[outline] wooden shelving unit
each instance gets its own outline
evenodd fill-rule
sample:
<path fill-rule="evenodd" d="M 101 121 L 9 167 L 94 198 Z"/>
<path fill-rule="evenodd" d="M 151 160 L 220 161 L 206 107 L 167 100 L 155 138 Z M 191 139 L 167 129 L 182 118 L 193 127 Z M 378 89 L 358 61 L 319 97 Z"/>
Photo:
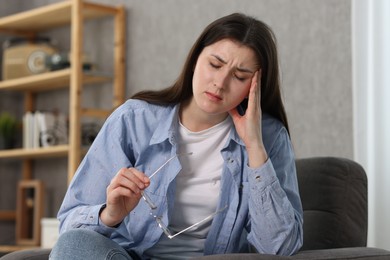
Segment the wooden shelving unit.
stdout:
<path fill-rule="evenodd" d="M 69 146 L 67 145 L 57 145 L 59 146 L 46 147 L 42 148 L 30 149 L 24 149 L 22 148 L 18 149 L 4 150 L 0 150 L 0 159 L 32 159 L 45 158 L 60 157 L 67 156 L 67 155 L 69 151 Z"/>
<path fill-rule="evenodd" d="M 13 34 L 20 34 L 18 33 L 27 34 L 36 33 L 63 26 L 66 26 L 72 23 L 74 18 L 72 12 L 75 7 L 82 7 L 77 11 L 84 20 L 100 18 L 106 16 L 114 15 L 114 16 L 123 11 L 123 7 L 114 7 L 98 4 L 86 2 L 70 0 L 67 1 L 56 3 L 6 17 L 1 18 L 0 25 L 1 31 Z"/>
<path fill-rule="evenodd" d="M 63 88 L 68 88 L 70 83 L 71 73 L 71 69 L 64 69 L 56 71 L 48 72 L 40 74 L 4 81 L 0 81 L 0 91 L 4 90 L 19 91 L 25 91 L 38 92 L 58 89 Z M 112 81 L 112 77 L 102 76 L 97 74 L 85 73 L 83 75 L 83 85 L 101 83 Z"/>
<path fill-rule="evenodd" d="M 106 117 L 111 111 L 89 108 L 83 108 L 81 97 L 84 86 L 89 85 L 96 85 L 107 82 L 112 82 L 113 96 L 112 105 L 113 109 L 124 102 L 125 92 L 125 37 L 126 33 L 125 26 L 125 10 L 123 6 L 116 7 L 79 0 L 64 0 L 64 1 L 37 8 L 27 11 L 0 18 L 0 33 L 31 38 L 35 37 L 39 33 L 65 26 L 70 26 L 70 36 L 71 50 L 70 55 L 71 64 L 70 68 L 4 81 L 0 81 L 0 91 L 16 91 L 24 93 L 25 98 L 24 105 L 25 111 L 34 111 L 35 103 L 35 94 L 44 91 L 53 91 L 63 88 L 69 88 L 69 144 L 43 148 L 29 149 L 0 150 L 0 160 L 21 160 L 23 164 L 22 171 L 22 180 L 33 180 L 32 165 L 32 160 L 56 157 L 68 157 L 68 183 L 71 180 L 80 162 L 84 152 L 81 148 L 81 117 L 85 116 L 94 117 Z M 83 29 L 85 20 L 100 19 L 104 17 L 114 17 L 114 42 L 113 46 L 114 74 L 110 77 L 95 73 L 87 73 L 82 70 L 83 38 Z M 17 211 L 0 211 L 0 220 L 11 221 L 16 221 Z M 8 246 L 0 246 L 0 252 L 7 250 L 12 251 L 21 249 L 25 246 L 39 246 L 30 243 L 24 245 Z"/>

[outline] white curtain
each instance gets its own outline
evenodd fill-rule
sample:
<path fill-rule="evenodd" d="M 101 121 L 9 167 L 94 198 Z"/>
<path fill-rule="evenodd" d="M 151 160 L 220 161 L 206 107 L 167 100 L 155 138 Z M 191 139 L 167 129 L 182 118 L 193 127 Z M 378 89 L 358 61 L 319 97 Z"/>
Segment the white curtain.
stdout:
<path fill-rule="evenodd" d="M 368 246 L 378 247 L 390 250 L 390 0 L 352 0 L 352 25 L 353 69 L 354 131 L 354 157 L 366 170 L 368 179 L 369 217 Z"/>

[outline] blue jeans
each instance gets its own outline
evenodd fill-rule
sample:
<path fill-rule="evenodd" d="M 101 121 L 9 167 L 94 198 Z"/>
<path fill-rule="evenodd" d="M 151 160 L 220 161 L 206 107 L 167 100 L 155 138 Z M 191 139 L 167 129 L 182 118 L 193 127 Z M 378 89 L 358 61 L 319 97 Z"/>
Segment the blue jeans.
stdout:
<path fill-rule="evenodd" d="M 100 260 L 134 260 L 127 251 L 111 239 L 91 230 L 83 229 L 73 229 L 61 235 L 51 252 L 49 259 L 54 260 Z"/>

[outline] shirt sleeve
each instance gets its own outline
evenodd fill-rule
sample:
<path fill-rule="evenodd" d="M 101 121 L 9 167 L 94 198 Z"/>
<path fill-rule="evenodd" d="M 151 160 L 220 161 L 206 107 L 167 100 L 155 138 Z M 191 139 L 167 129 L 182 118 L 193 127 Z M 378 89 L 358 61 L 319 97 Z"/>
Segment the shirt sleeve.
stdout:
<path fill-rule="evenodd" d="M 106 121 L 77 170 L 73 179 L 69 187 L 57 216 L 60 221 L 60 233 L 77 228 L 84 228 L 96 231 L 109 237 L 115 229 L 107 226 L 99 220 L 99 214 L 106 201 L 106 189 L 111 180 L 122 167 L 131 167 L 132 165 L 128 157 L 128 144 L 126 142 L 125 120 L 121 111 L 114 112 Z"/>
<path fill-rule="evenodd" d="M 249 204 L 249 228 L 248 241 L 256 248 L 259 253 L 270 253 L 282 255 L 290 255 L 296 253 L 302 245 L 303 241 L 303 215 L 297 180 L 294 154 L 292 148 L 288 134 L 285 128 L 281 128 L 274 143 L 268 152 L 269 158 L 263 166 L 255 169 L 248 168 L 249 173 L 248 177 L 250 193 Z"/>

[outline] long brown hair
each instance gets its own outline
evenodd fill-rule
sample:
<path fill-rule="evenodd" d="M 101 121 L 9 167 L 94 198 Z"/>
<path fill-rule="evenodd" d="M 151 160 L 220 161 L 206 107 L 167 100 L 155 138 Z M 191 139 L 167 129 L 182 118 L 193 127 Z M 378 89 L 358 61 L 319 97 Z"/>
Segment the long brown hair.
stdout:
<path fill-rule="evenodd" d="M 287 118 L 281 96 L 280 86 L 279 65 L 275 35 L 269 26 L 262 22 L 256 19 L 240 13 L 235 13 L 218 19 L 207 26 L 194 44 L 189 53 L 180 75 L 174 84 L 167 88 L 156 91 L 142 91 L 134 95 L 132 99 L 138 99 L 157 104 L 173 104 L 180 103 L 193 97 L 192 86 L 193 70 L 200 54 L 204 48 L 220 40 L 228 38 L 252 49 L 256 54 L 262 71 L 261 82 L 261 105 L 262 111 L 275 117 L 281 121 L 289 132 L 289 128 Z"/>

